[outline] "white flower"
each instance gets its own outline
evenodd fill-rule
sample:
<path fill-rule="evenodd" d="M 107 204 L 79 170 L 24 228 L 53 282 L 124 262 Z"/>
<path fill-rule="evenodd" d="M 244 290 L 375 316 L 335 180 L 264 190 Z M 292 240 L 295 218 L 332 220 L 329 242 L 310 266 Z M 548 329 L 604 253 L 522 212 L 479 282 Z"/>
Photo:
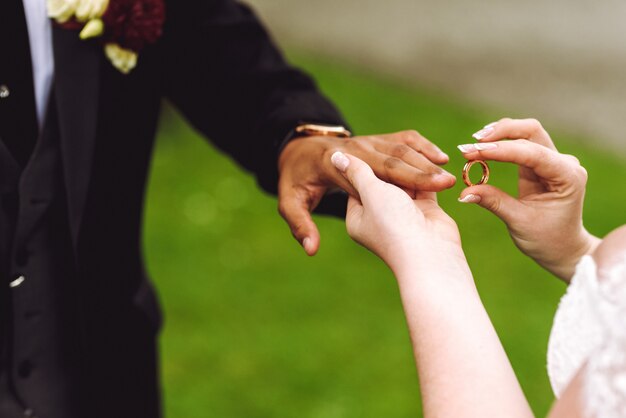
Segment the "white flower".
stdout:
<path fill-rule="evenodd" d="M 108 9 L 110 0 L 47 0 L 48 16 L 53 19 L 62 24 L 74 18 L 77 22 L 85 23 L 79 35 L 80 39 L 87 39 L 100 36 L 104 33 L 105 29 L 103 20 L 101 19 Z M 132 50 L 126 49 L 115 43 L 108 43 L 104 47 L 105 54 L 115 68 L 126 75 L 137 66 L 138 54 Z"/>
<path fill-rule="evenodd" d="M 73 17 L 80 22 L 86 22 L 90 20 L 102 17 L 108 8 L 109 0 L 47 0 L 48 14 L 49 17 L 54 19 L 59 23 L 65 23 Z"/>
<path fill-rule="evenodd" d="M 79 37 L 84 40 L 89 38 L 101 36 L 104 31 L 104 24 L 102 20 L 98 18 L 94 19 L 90 19 L 80 32 Z"/>
<path fill-rule="evenodd" d="M 68 21 L 74 14 L 76 10 L 79 5 L 79 0 L 47 0 L 48 16 L 54 19 L 59 23 L 64 23 Z"/>
<path fill-rule="evenodd" d="M 100 18 L 103 16 L 107 9 L 109 4 L 109 0 L 79 0 L 79 4 L 76 9 L 75 14 L 76 19 L 80 22 L 85 22 L 93 19 Z"/>
<path fill-rule="evenodd" d="M 105 44 L 105 53 L 107 57 L 111 62 L 113 66 L 123 73 L 128 74 L 131 70 L 135 68 L 137 64 L 137 53 L 131 50 L 123 48 L 117 44 L 113 43 Z"/>

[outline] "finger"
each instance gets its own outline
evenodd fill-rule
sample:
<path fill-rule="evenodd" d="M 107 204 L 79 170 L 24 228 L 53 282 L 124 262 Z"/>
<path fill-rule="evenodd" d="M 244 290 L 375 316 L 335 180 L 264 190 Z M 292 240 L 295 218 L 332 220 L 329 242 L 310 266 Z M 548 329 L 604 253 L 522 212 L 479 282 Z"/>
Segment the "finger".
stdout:
<path fill-rule="evenodd" d="M 436 164 L 446 164 L 449 160 L 449 156 L 438 147 L 415 130 L 407 130 L 390 135 L 393 140 L 407 145 L 417 152 L 424 155 L 429 160 Z"/>
<path fill-rule="evenodd" d="M 311 217 L 310 212 L 318 202 L 314 202 L 305 190 L 291 186 L 285 186 L 283 181 L 279 186 L 279 213 L 285 220 L 289 226 L 294 237 L 302 246 L 307 254 L 311 256 L 315 255 L 319 248 L 320 238 L 319 232 Z"/>
<path fill-rule="evenodd" d="M 362 217 L 364 209 L 362 204 L 359 199 L 352 196 L 349 196 L 347 205 L 346 216 L 347 227 L 348 231 L 351 236 L 353 235 L 352 230 L 358 223 Z"/>
<path fill-rule="evenodd" d="M 440 191 L 454 186 L 456 179 L 452 174 L 442 170 L 438 170 L 434 172 L 429 172 L 413 166 L 398 158 L 379 153 L 371 156 L 368 161 L 375 173 L 383 180 L 398 186 L 419 191 Z"/>
<path fill-rule="evenodd" d="M 572 160 L 555 151 L 538 144 L 524 140 L 512 140 L 495 143 L 485 143 L 467 144 L 459 145 L 458 148 L 468 160 L 489 160 L 514 163 L 530 169 L 538 176 L 547 180 L 562 182 L 566 182 L 571 181 L 573 175 L 577 176 L 577 169 Z"/>
<path fill-rule="evenodd" d="M 417 190 L 440 191 L 451 187 L 456 183 L 456 178 L 417 153 L 405 144 L 399 144 L 392 141 L 370 136 L 346 141 L 344 151 L 361 159 L 370 166 L 379 178 L 400 187 Z M 410 164 L 394 155 L 404 156 L 413 154 L 412 161 L 416 166 Z M 390 139 L 391 135 L 385 137 Z"/>
<path fill-rule="evenodd" d="M 430 200 L 436 202 L 438 201 L 437 194 L 434 192 L 426 192 L 420 191 L 415 194 L 414 200 Z"/>
<path fill-rule="evenodd" d="M 412 189 L 404 188 L 406 187 L 401 187 L 402 190 L 413 200 L 415 200 L 418 193 L 421 193 Z"/>
<path fill-rule="evenodd" d="M 350 237 L 357 242 L 361 244 L 361 240 L 360 233 L 362 228 L 361 223 L 363 218 L 364 208 L 361 202 L 357 198 L 350 196 L 348 200 L 347 210 L 346 215 L 346 229 Z"/>
<path fill-rule="evenodd" d="M 539 194 L 547 192 L 548 190 L 545 183 L 541 181 L 539 176 L 532 170 L 528 168 L 520 166 L 518 170 L 518 192 L 522 195 Z"/>
<path fill-rule="evenodd" d="M 335 190 L 335 192 L 338 188 L 344 191 L 350 195 L 358 198 L 359 194 L 346 177 L 341 174 L 342 173 L 338 173 L 334 176 L 330 177 L 330 181 L 337 187 L 333 187 L 328 191 Z"/>
<path fill-rule="evenodd" d="M 515 217 L 519 217 L 523 213 L 524 205 L 516 199 L 499 189 L 489 185 L 476 185 L 464 189 L 458 200 L 462 203 L 474 203 L 492 212 L 507 224 L 512 223 Z"/>
<path fill-rule="evenodd" d="M 555 150 L 557 150 L 552 140 L 547 132 L 538 120 L 534 119 L 516 119 L 504 118 L 497 122 L 485 126 L 484 128 L 472 135 L 477 140 L 483 142 L 489 142 L 498 141 L 504 139 L 525 139 L 549 148 Z"/>
<path fill-rule="evenodd" d="M 375 151 L 368 153 L 363 156 L 363 160 L 367 163 L 380 179 L 406 189 L 430 191 L 440 191 L 451 187 L 456 183 L 456 178 L 451 174 L 443 170 L 439 167 L 424 159 L 426 166 L 418 167 L 409 164 L 405 161 L 388 153 Z M 410 148 L 402 144 L 402 146 L 405 150 Z"/>
<path fill-rule="evenodd" d="M 387 141 L 375 145 L 374 149 L 384 156 L 390 156 L 401 160 L 411 166 L 429 174 L 437 174 L 443 173 L 447 172 L 431 161 L 424 155 L 417 151 L 407 144 Z"/>
<path fill-rule="evenodd" d="M 361 201 L 370 199 L 374 189 L 382 180 L 378 179 L 368 164 L 356 157 L 337 151 L 331 157 L 331 162 L 343 175 L 358 194 Z"/>
<path fill-rule="evenodd" d="M 430 210 L 439 208 L 437 194 L 434 192 L 417 192 L 413 203 L 425 214 Z"/>
<path fill-rule="evenodd" d="M 349 196 L 347 204 L 347 217 L 360 215 L 361 214 L 363 210 L 363 206 L 359 199 L 352 196 Z"/>

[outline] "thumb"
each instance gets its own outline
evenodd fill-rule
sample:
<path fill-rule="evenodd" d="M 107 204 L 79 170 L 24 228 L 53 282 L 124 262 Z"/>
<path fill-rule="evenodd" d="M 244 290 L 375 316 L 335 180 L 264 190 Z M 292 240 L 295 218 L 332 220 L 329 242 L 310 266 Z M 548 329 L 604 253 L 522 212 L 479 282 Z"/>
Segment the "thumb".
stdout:
<path fill-rule="evenodd" d="M 493 186 L 487 185 L 476 185 L 464 189 L 458 201 L 462 203 L 472 203 L 477 204 L 493 213 L 505 222 L 507 225 L 513 221 L 516 214 L 523 209 L 523 204 L 505 192 Z"/>
<path fill-rule="evenodd" d="M 362 216 L 364 209 L 360 201 L 356 198 L 352 196 L 349 196 L 347 204 L 346 218 L 359 218 Z"/>
<path fill-rule="evenodd" d="M 349 196 L 347 207 L 346 218 L 346 229 L 350 237 L 359 243 L 359 234 L 361 229 L 361 225 L 364 212 L 364 208 L 359 200 L 353 196 Z"/>
<path fill-rule="evenodd" d="M 371 168 L 368 164 L 356 157 L 337 151 L 331 157 L 332 164 L 338 169 L 354 188 L 357 192 L 362 202 L 368 200 L 369 195 L 373 194 L 372 186 L 378 182 L 382 182 L 376 176 Z"/>
<path fill-rule="evenodd" d="M 312 256 L 316 254 L 319 248 L 320 238 L 319 232 L 311 216 L 310 211 L 317 203 L 311 204 L 311 198 L 304 192 L 299 192 L 295 188 L 291 188 L 279 194 L 279 213 L 285 220 L 289 226 L 294 237 L 303 247 L 308 256 Z"/>

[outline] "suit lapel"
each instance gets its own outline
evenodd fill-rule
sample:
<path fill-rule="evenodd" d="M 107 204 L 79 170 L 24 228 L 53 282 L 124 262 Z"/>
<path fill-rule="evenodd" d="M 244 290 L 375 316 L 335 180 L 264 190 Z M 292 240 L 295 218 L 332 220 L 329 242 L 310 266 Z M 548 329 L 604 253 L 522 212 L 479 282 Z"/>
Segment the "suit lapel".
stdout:
<path fill-rule="evenodd" d="M 101 47 L 91 41 L 81 40 L 76 31 L 53 27 L 53 40 L 55 67 L 55 90 L 59 124 L 63 171 L 66 188 L 71 231 L 74 245 L 76 245 L 81 224 L 90 178 L 97 130 L 100 77 L 99 73 L 103 52 Z"/>

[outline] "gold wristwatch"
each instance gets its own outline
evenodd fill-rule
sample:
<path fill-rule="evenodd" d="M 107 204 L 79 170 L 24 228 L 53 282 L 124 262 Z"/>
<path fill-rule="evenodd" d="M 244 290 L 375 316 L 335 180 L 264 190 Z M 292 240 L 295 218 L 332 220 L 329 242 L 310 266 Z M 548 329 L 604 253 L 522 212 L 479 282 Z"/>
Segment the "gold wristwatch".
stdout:
<path fill-rule="evenodd" d="M 295 136 L 331 136 L 344 138 L 348 138 L 352 136 L 351 132 L 342 126 L 336 125 L 304 124 L 295 127 Z"/>

